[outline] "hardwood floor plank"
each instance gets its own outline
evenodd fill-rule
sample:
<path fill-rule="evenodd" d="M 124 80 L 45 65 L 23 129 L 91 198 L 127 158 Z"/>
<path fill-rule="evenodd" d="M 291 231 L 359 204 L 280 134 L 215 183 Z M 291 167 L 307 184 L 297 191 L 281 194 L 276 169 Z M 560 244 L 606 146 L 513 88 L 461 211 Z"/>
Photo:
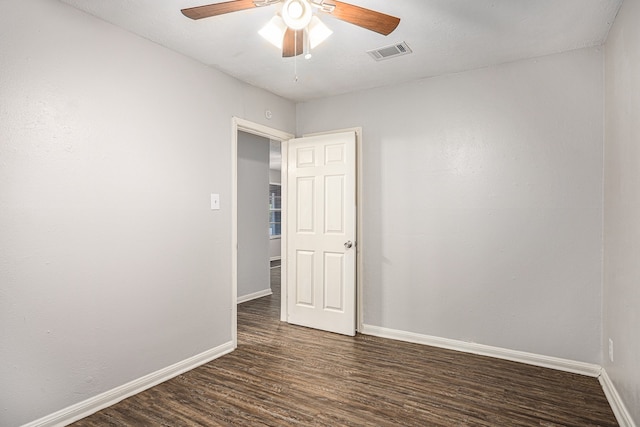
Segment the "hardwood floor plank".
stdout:
<path fill-rule="evenodd" d="M 618 426 L 597 379 L 513 362 L 369 336 L 347 337 L 279 322 L 280 297 L 279 288 L 279 269 L 271 269 L 274 295 L 241 304 L 238 309 L 238 350 L 74 423 L 75 427 L 112 426 L 376 426 L 544 426 L 551 427 Z"/>

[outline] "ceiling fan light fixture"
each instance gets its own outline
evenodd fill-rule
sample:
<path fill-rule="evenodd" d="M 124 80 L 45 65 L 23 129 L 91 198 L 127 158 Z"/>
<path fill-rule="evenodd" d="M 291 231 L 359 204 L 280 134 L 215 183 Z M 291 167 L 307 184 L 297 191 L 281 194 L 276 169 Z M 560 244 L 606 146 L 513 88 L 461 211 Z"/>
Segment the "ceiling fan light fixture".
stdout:
<path fill-rule="evenodd" d="M 282 49 L 283 45 L 283 41 L 287 26 L 281 16 L 276 15 L 258 32 L 261 36 L 272 44 L 277 48 Z"/>
<path fill-rule="evenodd" d="M 308 35 L 310 47 L 312 50 L 316 47 L 330 36 L 333 32 L 330 28 L 325 25 L 318 17 L 314 15 L 311 20 L 308 27 Z"/>
<path fill-rule="evenodd" d="M 311 51 L 310 44 L 309 27 L 306 28 L 304 32 L 304 38 L 303 36 L 304 41 L 303 48 L 304 58 L 307 60 L 311 59 L 312 56 Z"/>
<path fill-rule="evenodd" d="M 300 30 L 308 26 L 312 19 L 312 8 L 307 0 L 285 0 L 282 9 L 282 18 L 288 27 L 294 30 Z"/>

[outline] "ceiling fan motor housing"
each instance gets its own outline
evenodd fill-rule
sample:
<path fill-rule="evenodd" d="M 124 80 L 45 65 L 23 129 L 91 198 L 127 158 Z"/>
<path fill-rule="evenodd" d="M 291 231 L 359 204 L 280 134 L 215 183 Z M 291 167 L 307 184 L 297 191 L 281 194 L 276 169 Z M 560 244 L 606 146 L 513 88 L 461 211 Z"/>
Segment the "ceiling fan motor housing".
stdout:
<path fill-rule="evenodd" d="M 308 1 L 304 0 L 285 0 L 282 10 L 282 17 L 286 25 L 293 30 L 300 30 L 306 27 L 311 22 L 312 16 L 312 8 Z"/>

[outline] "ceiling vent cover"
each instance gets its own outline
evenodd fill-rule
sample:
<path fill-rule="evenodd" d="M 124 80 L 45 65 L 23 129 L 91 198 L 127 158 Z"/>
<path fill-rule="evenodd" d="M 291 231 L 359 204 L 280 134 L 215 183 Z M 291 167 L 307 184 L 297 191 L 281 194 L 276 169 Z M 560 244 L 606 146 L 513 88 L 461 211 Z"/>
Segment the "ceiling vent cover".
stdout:
<path fill-rule="evenodd" d="M 412 53 L 412 51 L 409 47 L 405 41 L 400 43 L 391 45 L 372 50 L 366 52 L 377 61 L 388 59 Z"/>

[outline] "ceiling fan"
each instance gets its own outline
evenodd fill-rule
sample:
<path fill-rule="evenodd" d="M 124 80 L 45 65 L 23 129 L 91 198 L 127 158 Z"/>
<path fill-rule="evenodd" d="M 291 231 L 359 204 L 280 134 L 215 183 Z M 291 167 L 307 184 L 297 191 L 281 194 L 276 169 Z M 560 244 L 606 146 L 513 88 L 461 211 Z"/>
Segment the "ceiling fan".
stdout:
<path fill-rule="evenodd" d="M 281 49 L 283 57 L 294 57 L 304 53 L 310 58 L 310 50 L 316 46 L 333 32 L 321 22 L 313 12 L 314 10 L 329 14 L 336 18 L 386 36 L 395 30 L 401 19 L 383 13 L 335 0 L 278 0 L 233 0 L 225 2 L 183 9 L 180 11 L 187 17 L 195 20 L 248 9 L 282 3 L 282 11 L 271 19 L 267 25 L 259 32 L 262 36 Z"/>

